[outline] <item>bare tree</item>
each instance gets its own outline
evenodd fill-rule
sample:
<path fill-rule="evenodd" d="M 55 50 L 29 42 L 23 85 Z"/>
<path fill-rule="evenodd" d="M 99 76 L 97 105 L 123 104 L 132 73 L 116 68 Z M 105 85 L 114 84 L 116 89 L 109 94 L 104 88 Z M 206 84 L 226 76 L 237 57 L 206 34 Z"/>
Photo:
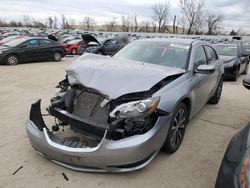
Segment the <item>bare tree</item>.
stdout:
<path fill-rule="evenodd" d="M 153 13 L 153 17 L 152 17 L 155 22 L 157 23 L 158 27 L 158 32 L 162 32 L 164 29 L 167 23 L 169 14 L 169 4 L 166 0 L 164 3 L 157 3 L 153 5 L 152 9 Z"/>
<path fill-rule="evenodd" d="M 90 16 L 85 16 L 81 23 L 82 27 L 82 29 L 87 31 L 94 30 L 95 21 L 94 18 L 88 17 Z"/>
<path fill-rule="evenodd" d="M 207 34 L 210 35 L 216 34 L 217 31 L 218 33 L 219 25 L 222 21 L 223 18 L 221 14 L 217 14 L 211 11 L 208 11 L 207 14 L 206 22 L 207 26 Z"/>
<path fill-rule="evenodd" d="M 123 14 L 121 17 L 121 28 L 123 32 L 129 32 L 131 26 L 131 22 L 130 19 L 131 21 L 129 14 L 126 18 Z"/>
<path fill-rule="evenodd" d="M 152 20 L 152 25 L 153 33 L 156 33 L 156 27 L 157 27 L 155 22 L 153 21 Z"/>
<path fill-rule="evenodd" d="M 180 15 L 182 16 L 178 19 L 177 25 L 177 29 L 179 26 L 182 30 L 182 34 L 185 34 L 186 29 L 187 21 L 186 17 L 184 15 Z"/>
<path fill-rule="evenodd" d="M 72 18 L 71 18 L 68 23 L 68 29 L 75 29 L 76 25 L 76 20 Z"/>
<path fill-rule="evenodd" d="M 54 16 L 53 24 L 53 28 L 56 29 L 57 29 L 58 26 L 57 25 L 58 20 L 57 16 Z"/>
<path fill-rule="evenodd" d="M 62 15 L 61 17 L 62 21 L 62 28 L 65 29 L 66 29 L 66 24 L 67 20 L 65 16 L 66 15 Z"/>
<path fill-rule="evenodd" d="M 23 15 L 23 25 L 27 27 L 32 27 L 32 20 L 33 20 L 30 16 L 26 15 Z"/>
<path fill-rule="evenodd" d="M 134 27 L 133 25 L 134 29 L 134 32 L 137 32 L 138 30 L 138 26 L 137 15 L 135 14 L 133 18 L 134 20 Z"/>
<path fill-rule="evenodd" d="M 203 17 L 204 5 L 205 5 L 204 0 L 179 0 L 180 6 L 183 14 L 186 18 L 188 23 L 188 30 L 187 34 L 191 34 L 193 32 L 193 28 L 196 27 L 196 30 L 202 25 L 201 20 L 202 22 L 201 18 Z"/>
<path fill-rule="evenodd" d="M 39 20 L 35 20 L 33 17 L 33 23 L 31 27 L 38 28 L 46 28 L 46 25 L 40 21 Z"/>
<path fill-rule="evenodd" d="M 52 30 L 53 26 L 53 21 L 52 17 L 50 17 L 48 18 L 49 28 L 51 28 Z"/>
<path fill-rule="evenodd" d="M 117 26 L 117 22 L 116 17 L 112 17 L 109 21 L 105 22 L 106 30 L 109 31 L 115 31 Z"/>
<path fill-rule="evenodd" d="M 142 21 L 140 25 L 140 30 L 138 31 L 143 32 L 150 32 L 150 23 L 147 21 Z"/>

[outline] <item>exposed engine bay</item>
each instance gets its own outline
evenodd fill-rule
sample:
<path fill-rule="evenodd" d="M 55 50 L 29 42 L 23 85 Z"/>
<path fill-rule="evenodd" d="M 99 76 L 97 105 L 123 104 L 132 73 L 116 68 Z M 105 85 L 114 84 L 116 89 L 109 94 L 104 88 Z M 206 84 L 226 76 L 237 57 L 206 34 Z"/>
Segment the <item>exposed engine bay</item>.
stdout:
<path fill-rule="evenodd" d="M 108 131 L 107 137 L 112 140 L 117 140 L 131 136 L 145 133 L 151 129 L 155 124 L 159 116 L 166 115 L 166 112 L 157 109 L 160 98 L 150 98 L 153 93 L 158 89 L 162 87 L 174 78 L 170 78 L 163 80 L 153 87 L 150 91 L 134 93 L 124 95 L 114 100 L 110 100 L 105 96 L 92 89 L 90 89 L 78 84 L 72 85 L 70 84 L 67 75 L 65 80 L 61 81 L 57 87 L 59 91 L 57 92 L 56 96 L 51 99 L 51 106 L 47 109 L 50 115 L 55 117 L 57 123 L 51 128 L 55 132 L 59 131 L 59 127 L 69 126 L 71 130 L 82 133 L 99 141 L 101 140 L 106 130 Z"/>

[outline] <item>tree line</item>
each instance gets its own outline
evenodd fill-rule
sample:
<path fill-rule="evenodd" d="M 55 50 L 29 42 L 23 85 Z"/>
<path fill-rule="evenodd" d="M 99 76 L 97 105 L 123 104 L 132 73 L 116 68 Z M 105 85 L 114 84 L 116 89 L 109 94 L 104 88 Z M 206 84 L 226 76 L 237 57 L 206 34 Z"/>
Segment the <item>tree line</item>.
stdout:
<path fill-rule="evenodd" d="M 219 34 L 222 27 L 223 15 L 219 13 L 213 11 L 206 8 L 204 0 L 179 0 L 179 11 L 178 15 L 173 15 L 171 11 L 171 7 L 168 1 L 156 3 L 151 7 L 152 16 L 146 20 L 138 21 L 138 15 L 122 15 L 118 18 L 119 17 L 114 17 L 107 19 L 99 30 L 108 31 L 138 32 L 155 32 L 162 33 L 185 34 L 206 34 L 210 35 Z M 86 15 L 79 23 L 74 19 L 68 19 L 65 15 L 61 15 L 61 17 L 54 16 L 50 16 L 43 22 L 35 19 L 29 16 L 25 15 L 21 21 L 13 21 L 7 22 L 0 19 L 0 27 L 20 27 L 43 28 L 51 28 L 56 29 L 60 28 L 65 29 L 76 29 L 74 28 L 82 29 L 88 31 L 95 30 L 98 26 L 94 18 Z"/>

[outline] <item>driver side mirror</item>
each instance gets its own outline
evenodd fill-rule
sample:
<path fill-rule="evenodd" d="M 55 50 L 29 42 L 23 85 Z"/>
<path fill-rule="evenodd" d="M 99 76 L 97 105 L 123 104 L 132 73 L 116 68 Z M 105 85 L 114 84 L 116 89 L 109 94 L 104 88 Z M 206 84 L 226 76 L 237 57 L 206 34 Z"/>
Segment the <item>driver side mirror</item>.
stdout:
<path fill-rule="evenodd" d="M 199 65 L 195 72 L 195 73 L 204 74 L 211 74 L 215 72 L 215 67 L 212 65 Z"/>
<path fill-rule="evenodd" d="M 250 90 L 250 77 L 248 77 L 244 79 L 243 82 L 244 87 Z"/>

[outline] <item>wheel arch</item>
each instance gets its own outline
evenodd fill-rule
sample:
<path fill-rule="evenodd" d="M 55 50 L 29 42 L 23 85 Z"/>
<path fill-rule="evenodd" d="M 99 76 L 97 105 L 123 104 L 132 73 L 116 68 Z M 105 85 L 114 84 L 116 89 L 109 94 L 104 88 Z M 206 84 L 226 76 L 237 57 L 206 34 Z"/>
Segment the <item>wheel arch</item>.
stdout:
<path fill-rule="evenodd" d="M 186 106 L 188 110 L 189 116 L 190 116 L 192 104 L 191 99 L 189 97 L 186 97 L 182 98 L 178 104 L 180 103 L 184 103 Z"/>

